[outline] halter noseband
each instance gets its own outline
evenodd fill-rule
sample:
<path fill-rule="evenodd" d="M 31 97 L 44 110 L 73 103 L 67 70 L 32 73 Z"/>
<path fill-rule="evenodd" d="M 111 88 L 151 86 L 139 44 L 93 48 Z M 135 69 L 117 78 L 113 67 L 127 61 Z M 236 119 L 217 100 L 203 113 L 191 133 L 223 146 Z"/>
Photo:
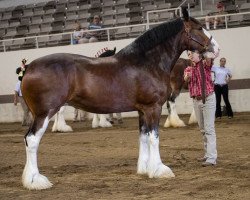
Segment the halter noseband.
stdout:
<path fill-rule="evenodd" d="M 204 43 L 206 44 L 203 44 L 199 41 L 191 36 L 189 29 L 187 28 L 185 24 L 184 23 L 185 29 L 185 31 L 187 35 L 188 39 L 188 46 L 191 46 L 189 44 L 191 43 L 189 41 L 191 40 L 197 43 L 203 47 L 203 52 L 207 51 L 208 49 L 208 45 L 211 41 L 212 40 L 212 36 Z"/>

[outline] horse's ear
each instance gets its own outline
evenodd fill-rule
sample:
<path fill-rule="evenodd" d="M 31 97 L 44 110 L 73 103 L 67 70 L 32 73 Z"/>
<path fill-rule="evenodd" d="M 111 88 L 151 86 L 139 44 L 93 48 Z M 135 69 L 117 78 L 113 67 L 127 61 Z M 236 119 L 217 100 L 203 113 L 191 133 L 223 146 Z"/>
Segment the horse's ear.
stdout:
<path fill-rule="evenodd" d="M 115 46 L 113 51 L 115 55 L 116 50 L 116 47 Z"/>
<path fill-rule="evenodd" d="M 185 21 L 189 21 L 189 14 L 186 7 L 182 7 L 182 11 L 183 17 Z"/>

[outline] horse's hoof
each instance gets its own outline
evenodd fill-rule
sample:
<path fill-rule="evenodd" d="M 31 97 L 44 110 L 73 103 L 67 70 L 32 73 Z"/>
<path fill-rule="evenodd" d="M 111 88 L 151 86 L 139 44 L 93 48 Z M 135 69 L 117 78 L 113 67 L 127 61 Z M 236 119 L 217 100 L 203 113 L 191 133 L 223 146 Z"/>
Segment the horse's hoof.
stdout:
<path fill-rule="evenodd" d="M 51 188 L 54 185 L 47 179 L 48 178 L 40 174 L 38 174 L 34 175 L 30 180 L 25 179 L 23 175 L 23 181 L 22 179 L 23 185 L 24 187 L 30 190 L 39 190 Z"/>
<path fill-rule="evenodd" d="M 66 125 L 64 126 L 63 126 L 59 128 L 54 128 L 53 126 L 52 131 L 53 132 L 73 132 L 73 129 L 70 127 L 72 126 Z"/>
<path fill-rule="evenodd" d="M 185 127 L 186 126 L 184 122 L 181 120 L 179 121 L 175 124 L 172 126 L 176 128 L 179 127 Z"/>
<path fill-rule="evenodd" d="M 100 123 L 99 126 L 104 128 L 108 127 L 112 127 L 112 124 L 111 123 L 107 121 L 108 122 L 102 123 Z"/>
<path fill-rule="evenodd" d="M 137 174 L 142 174 L 140 175 L 147 174 L 147 167 L 146 162 L 143 164 L 138 164 L 137 170 Z"/>
<path fill-rule="evenodd" d="M 164 125 L 165 128 L 169 128 L 171 126 L 170 123 L 169 119 L 168 117 Z"/>
<path fill-rule="evenodd" d="M 149 178 L 171 178 L 175 177 L 175 176 L 171 169 L 163 164 L 159 165 L 157 169 L 153 170 L 148 170 L 148 174 Z"/>

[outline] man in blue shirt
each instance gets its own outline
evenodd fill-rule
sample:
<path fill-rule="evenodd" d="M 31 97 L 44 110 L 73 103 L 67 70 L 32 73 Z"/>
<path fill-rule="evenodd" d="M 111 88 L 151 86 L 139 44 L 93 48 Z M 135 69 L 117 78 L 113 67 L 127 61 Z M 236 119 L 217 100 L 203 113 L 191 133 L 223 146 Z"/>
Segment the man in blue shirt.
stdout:
<path fill-rule="evenodd" d="M 214 88 L 216 96 L 216 118 L 220 118 L 222 117 L 221 104 L 221 95 L 222 95 L 226 106 L 226 110 L 227 112 L 228 118 L 232 118 L 233 116 L 233 112 L 228 97 L 228 83 L 232 77 L 232 75 L 231 71 L 227 68 L 225 66 L 226 62 L 226 58 L 221 58 L 220 61 L 220 66 L 213 66 L 212 68 L 212 72 L 214 72 Z"/>
<path fill-rule="evenodd" d="M 84 37 L 78 42 L 81 43 L 86 43 L 97 42 L 99 37 L 101 36 L 102 32 L 103 31 L 92 31 L 87 33 L 86 33 Z M 93 22 L 88 26 L 88 30 L 95 30 L 102 29 L 102 24 L 100 22 L 100 17 L 97 15 L 95 15 L 93 19 Z"/>

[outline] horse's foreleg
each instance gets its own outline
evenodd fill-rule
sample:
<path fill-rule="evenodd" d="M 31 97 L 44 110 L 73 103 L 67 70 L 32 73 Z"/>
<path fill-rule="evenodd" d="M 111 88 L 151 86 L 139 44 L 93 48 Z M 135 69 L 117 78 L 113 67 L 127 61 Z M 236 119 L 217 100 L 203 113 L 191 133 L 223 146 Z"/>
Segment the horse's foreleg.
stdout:
<path fill-rule="evenodd" d="M 158 130 L 156 129 L 152 130 L 148 133 L 149 140 L 148 138 L 149 147 L 149 151 L 148 170 L 148 174 L 149 178 L 170 178 L 175 177 L 175 176 L 171 169 L 167 166 L 162 163 L 160 155 L 159 146 L 159 137 Z"/>
<path fill-rule="evenodd" d="M 164 127 L 172 127 L 170 126 L 177 127 L 182 127 L 186 126 L 185 124 L 179 117 L 176 110 L 176 106 L 175 102 L 170 101 L 166 102 L 168 103 L 168 108 L 169 114 L 167 119 L 164 125 Z"/>
<path fill-rule="evenodd" d="M 146 113 L 146 115 L 145 116 L 141 115 L 140 118 L 140 134 L 141 132 L 140 139 L 140 146 L 137 173 L 142 174 L 147 173 L 150 178 L 167 178 L 174 177 L 174 175 L 171 169 L 162 163 L 159 150 L 159 136 L 158 131 L 161 109 L 157 109 L 154 113 Z"/>
<path fill-rule="evenodd" d="M 146 131 L 146 125 L 143 118 L 143 113 L 139 112 L 139 129 L 140 133 L 139 140 L 139 156 L 137 166 L 137 173 L 140 174 L 147 174 L 147 167 L 149 155 L 148 134 L 147 136 Z"/>
<path fill-rule="evenodd" d="M 44 176 L 40 174 L 38 169 L 37 162 L 37 152 L 40 141 L 43 135 L 47 128 L 49 121 L 48 115 L 46 118 L 35 118 L 33 123 L 27 134 L 25 135 L 26 153 L 27 159 L 26 157 L 26 162 L 22 177 L 22 180 L 23 186 L 29 189 L 34 189 L 39 190 L 48 188 L 52 187 L 52 183 Z"/>
<path fill-rule="evenodd" d="M 63 115 L 65 108 L 65 106 L 62 106 L 55 116 L 55 120 L 52 128 L 52 132 L 71 132 L 73 131 L 71 127 L 72 126 L 67 125 Z"/>

